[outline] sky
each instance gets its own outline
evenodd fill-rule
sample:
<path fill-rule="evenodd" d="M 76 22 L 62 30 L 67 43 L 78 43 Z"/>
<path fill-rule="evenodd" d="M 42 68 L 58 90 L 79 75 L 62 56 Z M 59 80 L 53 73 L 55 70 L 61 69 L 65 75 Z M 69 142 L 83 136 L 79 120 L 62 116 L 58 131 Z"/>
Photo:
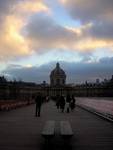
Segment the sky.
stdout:
<path fill-rule="evenodd" d="M 113 1 L 111 0 L 44 0 L 0 0 L 0 64 L 0 75 L 6 76 L 9 80 L 14 79 L 26 81 L 31 82 L 41 83 L 45 79 L 49 84 L 49 76 L 51 71 L 55 66 L 57 62 L 60 62 L 61 68 L 63 68 L 67 75 L 67 83 L 81 83 L 86 81 L 93 82 L 98 78 L 102 80 L 111 78 L 113 71 Z"/>

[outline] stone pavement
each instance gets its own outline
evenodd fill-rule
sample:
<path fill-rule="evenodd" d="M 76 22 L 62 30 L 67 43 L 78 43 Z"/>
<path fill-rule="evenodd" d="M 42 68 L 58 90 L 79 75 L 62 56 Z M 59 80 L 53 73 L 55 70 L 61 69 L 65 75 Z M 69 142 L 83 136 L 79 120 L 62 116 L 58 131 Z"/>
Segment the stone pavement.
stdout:
<path fill-rule="evenodd" d="M 58 111 L 54 103 L 50 101 L 42 106 L 42 108 L 41 117 L 36 117 L 34 116 L 35 112 L 35 105 L 28 106 L 23 108 L 21 108 L 7 112 L 0 112 L 0 150 L 51 150 L 49 149 L 58 150 L 113 150 L 113 124 L 104 120 L 103 119 L 80 108 L 76 107 L 76 109 L 72 112 L 68 114 L 69 113 L 64 113 L 58 112 Z M 44 125 L 47 120 L 55 120 L 56 122 L 56 134 L 55 138 L 53 138 L 50 144 L 46 145 L 41 133 Z M 62 120 L 66 120 L 70 121 L 74 133 L 74 137 L 72 137 L 71 141 L 65 141 L 60 137 L 59 132 L 59 121 L 61 121 Z"/>

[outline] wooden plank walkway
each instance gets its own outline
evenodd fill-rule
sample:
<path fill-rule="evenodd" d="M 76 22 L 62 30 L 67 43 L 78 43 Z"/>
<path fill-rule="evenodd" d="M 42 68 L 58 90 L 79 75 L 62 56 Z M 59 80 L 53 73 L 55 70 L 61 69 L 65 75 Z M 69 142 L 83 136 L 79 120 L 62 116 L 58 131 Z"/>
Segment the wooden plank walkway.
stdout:
<path fill-rule="evenodd" d="M 7 112 L 0 112 L 0 150 L 48 150 L 51 148 L 54 150 L 86 150 L 112 150 L 113 148 L 113 124 L 102 119 L 97 116 L 77 107 L 74 111 L 75 112 L 66 113 L 62 113 L 58 111 L 54 103 L 50 102 L 45 104 L 42 108 L 41 115 L 41 117 L 35 117 L 35 105 L 28 106 L 24 108 L 21 108 Z M 56 124 L 56 128 L 55 130 L 56 134 L 49 148 L 44 145 L 44 140 L 41 134 L 44 124 L 47 120 L 55 120 Z M 60 121 L 65 121 L 68 120 L 71 124 L 72 130 L 73 128 L 74 135 L 71 140 L 70 143 L 64 143 L 64 142 L 60 135 Z"/>

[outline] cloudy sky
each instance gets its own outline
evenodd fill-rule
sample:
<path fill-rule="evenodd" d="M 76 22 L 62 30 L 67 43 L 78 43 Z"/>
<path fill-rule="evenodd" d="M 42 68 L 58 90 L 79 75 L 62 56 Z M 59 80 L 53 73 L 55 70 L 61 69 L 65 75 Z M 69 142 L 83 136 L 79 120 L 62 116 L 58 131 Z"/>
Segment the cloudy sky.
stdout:
<path fill-rule="evenodd" d="M 39 83 L 45 80 L 49 83 L 49 76 L 50 72 L 55 66 L 56 62 L 60 62 L 62 68 L 66 71 L 67 77 L 67 82 L 70 83 L 75 82 L 73 83 L 83 82 L 86 80 L 91 81 L 95 81 L 96 78 L 100 78 L 102 80 L 105 78 L 110 78 L 113 73 L 113 0 L 47 0 L 0 0 L 0 65 L 0 74 L 8 77 L 9 79 L 12 78 L 20 79 L 26 81 L 30 81 Z"/>

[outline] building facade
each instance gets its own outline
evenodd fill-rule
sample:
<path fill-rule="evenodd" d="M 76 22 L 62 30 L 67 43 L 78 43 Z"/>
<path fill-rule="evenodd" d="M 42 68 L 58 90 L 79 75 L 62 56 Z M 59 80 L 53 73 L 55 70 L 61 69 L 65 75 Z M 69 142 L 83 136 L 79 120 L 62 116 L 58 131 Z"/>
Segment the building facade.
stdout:
<path fill-rule="evenodd" d="M 55 69 L 51 71 L 50 78 L 50 86 L 62 86 L 66 84 L 66 75 L 63 69 L 62 70 L 59 63 L 57 63 Z"/>
<path fill-rule="evenodd" d="M 53 97 L 59 95 L 64 95 L 66 96 L 67 94 L 74 95 L 78 97 L 113 97 L 113 75 L 111 79 L 107 80 L 105 80 L 105 82 L 86 83 L 77 85 L 67 85 L 66 82 L 66 74 L 63 69 L 62 70 L 59 63 L 57 63 L 55 69 L 52 70 L 50 74 L 50 84 L 46 84 L 45 80 L 42 84 L 29 83 L 27 82 L 20 82 L 16 81 L 8 82 L 4 77 L 0 77 L 0 100 L 8 100 L 13 99 L 17 100 L 24 99 L 22 100 L 30 99 L 39 92 L 40 92 L 45 96 L 51 96 Z"/>

